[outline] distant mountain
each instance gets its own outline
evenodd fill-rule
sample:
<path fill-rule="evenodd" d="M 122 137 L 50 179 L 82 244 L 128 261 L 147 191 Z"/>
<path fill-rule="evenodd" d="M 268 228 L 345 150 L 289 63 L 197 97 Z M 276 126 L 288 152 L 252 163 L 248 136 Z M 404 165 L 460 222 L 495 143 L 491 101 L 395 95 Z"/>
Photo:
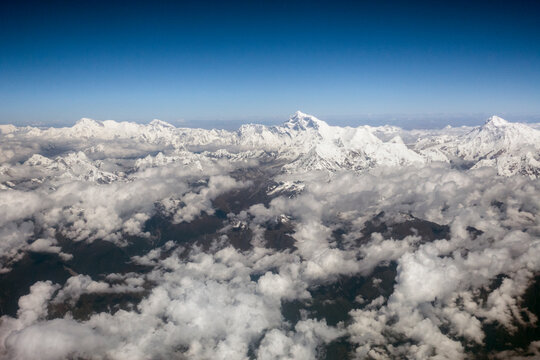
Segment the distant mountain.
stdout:
<path fill-rule="evenodd" d="M 269 127 L 258 125 L 245 125 L 239 131 L 240 142 L 244 147 L 257 146 L 270 151 L 277 151 L 277 158 L 288 161 L 284 168 L 288 172 L 319 170 L 337 171 L 346 169 L 359 170 L 375 166 L 393 166 L 411 164 L 420 164 L 424 162 L 423 157 L 412 150 L 408 149 L 403 142 L 390 141 L 384 142 L 373 134 L 371 130 L 366 127 L 343 127 L 331 126 L 313 116 L 298 111 L 286 122 L 280 126 Z"/>
<path fill-rule="evenodd" d="M 450 133 L 428 138 L 420 138 L 414 148 L 420 152 L 435 151 L 445 155 L 449 159 L 459 159 L 469 163 L 472 168 L 479 168 L 487 166 L 497 168 L 499 175 L 510 176 L 516 174 L 526 175 L 536 179 L 540 174 L 540 131 L 525 124 L 509 122 L 497 116 L 492 116 L 481 126 L 474 128 L 464 135 L 458 135 Z"/>
<path fill-rule="evenodd" d="M 35 154 L 24 163 L 24 165 L 40 168 L 47 170 L 46 174 L 49 176 L 53 175 L 57 177 L 62 177 L 72 179 L 82 180 L 100 183 L 109 183 L 119 179 L 118 175 L 101 169 L 102 164 L 101 160 L 93 161 L 86 156 L 84 152 L 81 151 L 77 152 L 72 152 L 62 156 L 58 156 L 53 160 L 38 154 Z"/>
<path fill-rule="evenodd" d="M 534 129 L 524 124 L 516 123 L 511 123 L 497 116 L 492 116 L 481 126 L 473 130 L 460 139 L 458 146 L 458 155 L 466 160 L 490 159 L 499 157 L 504 154 L 520 152 L 528 147 L 540 148 L 540 131 Z"/>
<path fill-rule="evenodd" d="M 138 161 L 137 168 L 173 162 L 193 162 L 193 154 L 204 154 L 212 158 L 254 159 L 261 161 L 277 161 L 283 164 L 282 171 L 288 173 L 322 170 L 332 172 L 343 170 L 359 171 L 379 166 L 419 166 L 428 162 L 461 162 L 472 168 L 479 168 L 485 166 L 495 167 L 500 175 L 523 174 L 534 178 L 540 175 L 540 131 L 524 124 L 512 123 L 493 115 L 481 126 L 473 128 L 446 128 L 435 131 L 407 131 L 391 126 L 373 127 L 369 126 L 349 127 L 331 126 L 316 117 L 298 111 L 280 126 L 267 126 L 255 124 L 243 125 L 236 131 L 177 128 L 163 121 L 155 120 L 146 125 L 127 122 L 101 121 L 83 118 L 72 127 L 42 129 L 27 127 L 4 126 L 8 130 L 1 132 L 7 137 L 22 137 L 40 139 L 43 143 L 53 139 L 57 144 L 63 142 L 81 142 L 81 154 L 74 163 L 72 173 L 88 178 L 96 176 L 103 181 L 110 181 L 113 175 L 85 167 L 84 154 L 97 153 L 101 145 L 95 146 L 96 142 L 138 141 L 141 147 L 155 145 L 160 151 L 169 148 L 173 153 L 147 157 Z M 402 139 L 414 140 L 408 146 Z M 48 166 L 62 167 L 56 163 Z"/>

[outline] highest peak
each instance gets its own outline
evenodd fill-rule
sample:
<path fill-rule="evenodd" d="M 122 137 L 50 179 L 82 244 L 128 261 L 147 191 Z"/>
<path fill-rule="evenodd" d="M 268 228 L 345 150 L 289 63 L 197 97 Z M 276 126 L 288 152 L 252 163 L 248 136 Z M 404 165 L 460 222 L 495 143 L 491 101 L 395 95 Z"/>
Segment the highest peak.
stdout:
<path fill-rule="evenodd" d="M 500 117 L 493 115 L 487 119 L 484 125 L 485 126 L 491 126 L 498 127 L 505 126 L 509 124 L 509 122 Z"/>
<path fill-rule="evenodd" d="M 297 130 L 305 130 L 309 128 L 319 129 L 322 126 L 328 125 L 323 121 L 318 119 L 314 116 L 304 113 L 300 111 L 296 111 L 289 119 L 284 125 L 290 128 Z"/>
<path fill-rule="evenodd" d="M 159 127 L 174 128 L 175 126 L 169 123 L 158 119 L 154 119 L 148 124 L 155 127 Z"/>
<path fill-rule="evenodd" d="M 301 112 L 303 111 L 298 110 L 292 115 L 291 115 L 290 119 L 296 118 L 313 117 L 315 117 L 314 116 Z"/>

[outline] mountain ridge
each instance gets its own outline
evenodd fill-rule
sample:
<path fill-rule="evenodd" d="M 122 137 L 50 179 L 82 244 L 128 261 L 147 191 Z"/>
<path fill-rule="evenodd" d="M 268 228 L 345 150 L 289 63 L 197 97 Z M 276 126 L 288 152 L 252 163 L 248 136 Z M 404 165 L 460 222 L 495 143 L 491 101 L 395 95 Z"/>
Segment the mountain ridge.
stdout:
<path fill-rule="evenodd" d="M 458 159 L 471 163 L 470 168 L 488 166 L 497 168 L 500 175 L 524 174 L 536 178 L 540 173 L 540 131 L 524 124 L 509 122 L 496 115 L 489 117 L 483 125 L 475 127 L 468 131 L 447 127 L 436 132 L 418 130 L 410 131 L 388 126 L 375 127 L 369 126 L 347 127 L 333 126 L 311 115 L 298 111 L 280 125 L 269 126 L 257 124 L 244 124 L 236 131 L 181 128 L 157 119 L 152 120 L 149 124 L 139 124 L 131 122 L 101 121 L 83 118 L 71 127 L 42 129 L 31 127 L 21 127 L 3 126 L 10 130 L 0 134 L 7 138 L 21 136 L 26 138 L 51 139 L 66 141 L 81 139 L 85 141 L 134 141 L 154 147 L 176 149 L 177 155 L 186 151 L 213 153 L 213 157 L 230 156 L 231 152 L 238 158 L 248 158 L 259 151 L 286 164 L 282 169 L 289 173 L 317 170 L 326 170 L 332 172 L 343 170 L 359 171 L 378 166 L 418 166 L 431 162 L 451 162 Z M 222 154 L 221 149 L 227 150 L 227 155 Z M 159 161 L 167 164 L 167 158 Z M 409 139 L 406 145 L 404 137 Z"/>

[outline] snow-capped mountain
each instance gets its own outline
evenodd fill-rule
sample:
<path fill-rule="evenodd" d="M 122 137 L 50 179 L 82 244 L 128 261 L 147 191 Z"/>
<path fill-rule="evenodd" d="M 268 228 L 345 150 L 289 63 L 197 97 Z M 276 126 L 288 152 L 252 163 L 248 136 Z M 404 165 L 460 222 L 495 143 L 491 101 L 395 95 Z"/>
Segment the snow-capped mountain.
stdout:
<path fill-rule="evenodd" d="M 524 150 L 524 148 L 540 148 L 540 131 L 533 129 L 525 124 L 511 123 L 497 116 L 492 116 L 486 121 L 484 125 L 474 129 L 463 137 L 459 142 L 457 150 L 459 156 L 466 160 L 487 159 L 494 158 L 504 154 Z"/>
<path fill-rule="evenodd" d="M 110 183 L 119 179 L 118 175 L 102 169 L 103 162 L 98 160 L 94 161 L 88 158 L 84 152 L 80 151 L 56 157 L 55 159 L 50 159 L 39 154 L 35 154 L 24 163 L 24 165 L 42 170 L 49 176 L 53 175 L 60 178 L 66 178 L 101 183 Z"/>
<path fill-rule="evenodd" d="M 269 127 L 258 125 L 245 125 L 239 131 L 239 140 L 242 147 L 259 147 L 278 152 L 278 158 L 289 162 L 283 168 L 288 172 L 319 170 L 339 171 L 345 169 L 360 170 L 375 166 L 390 166 L 416 164 L 424 163 L 424 158 L 410 149 L 401 141 L 393 141 L 385 142 L 378 138 L 367 127 L 343 127 L 331 126 L 315 117 L 298 111 L 286 122 L 280 126 Z"/>
<path fill-rule="evenodd" d="M 207 160 L 275 162 L 281 166 L 281 173 L 299 173 L 316 170 L 335 172 L 346 170 L 360 171 L 380 166 L 418 166 L 431 162 L 465 162 L 471 169 L 486 166 L 495 167 L 500 175 L 524 174 L 536 178 L 540 173 L 540 131 L 523 124 L 511 123 L 496 116 L 491 117 L 481 126 L 473 128 L 446 128 L 434 131 L 407 131 L 391 126 L 373 127 L 369 126 L 349 127 L 332 126 L 313 116 L 298 111 L 282 124 L 277 126 L 267 126 L 255 124 L 243 125 L 236 131 L 177 128 L 163 121 L 155 120 L 146 125 L 127 122 L 100 121 L 84 118 L 71 127 L 42 129 L 31 127 L 4 126 L 1 135 L 3 145 L 14 147 L 26 142 L 28 148 L 22 148 L 16 152 L 6 150 L 2 155 L 3 162 L 25 162 L 25 166 L 44 167 L 81 179 L 109 182 L 118 179 L 114 171 L 104 171 L 99 161 L 100 156 L 107 148 L 107 153 L 122 159 L 134 158 L 131 166 L 136 169 L 174 164 L 190 165 Z M 77 148 L 76 152 L 61 154 L 64 147 Z M 408 146 L 404 141 L 403 137 L 414 142 Z"/>
<path fill-rule="evenodd" d="M 477 127 L 462 135 L 451 132 L 437 136 L 420 138 L 415 145 L 415 149 L 424 155 L 429 152 L 452 159 L 460 159 L 468 163 L 474 169 L 487 166 L 496 168 L 500 175 L 509 176 L 516 174 L 526 175 L 535 178 L 540 174 L 540 131 L 525 124 L 509 122 L 497 116 L 492 116 L 481 126 Z"/>
<path fill-rule="evenodd" d="M 499 174 L 509 176 L 517 173 L 536 178 L 540 175 L 540 131 L 534 129 L 524 124 L 510 123 L 499 117 L 493 116 L 481 127 L 470 132 L 458 146 L 458 154 L 467 160 L 480 160 L 473 166 L 476 168 L 487 166 L 493 166 L 497 168 Z"/>

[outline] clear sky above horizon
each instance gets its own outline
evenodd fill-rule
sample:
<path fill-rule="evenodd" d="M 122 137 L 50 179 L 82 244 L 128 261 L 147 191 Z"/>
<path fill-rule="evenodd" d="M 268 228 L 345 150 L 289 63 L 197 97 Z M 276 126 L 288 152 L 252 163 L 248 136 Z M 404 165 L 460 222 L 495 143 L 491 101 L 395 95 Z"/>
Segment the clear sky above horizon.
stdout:
<path fill-rule="evenodd" d="M 492 113 L 524 120 L 540 115 L 540 4 L 535 1 L 354 1 L 178 1 L 75 1 L 15 2 L 0 4 L 0 123 L 29 124 L 70 124 L 82 117 L 146 122 L 158 118 L 176 124 L 263 122 L 281 122 L 298 109 L 332 122 L 353 123 L 368 119 L 413 121 L 423 118 L 454 120 L 463 123 Z"/>

